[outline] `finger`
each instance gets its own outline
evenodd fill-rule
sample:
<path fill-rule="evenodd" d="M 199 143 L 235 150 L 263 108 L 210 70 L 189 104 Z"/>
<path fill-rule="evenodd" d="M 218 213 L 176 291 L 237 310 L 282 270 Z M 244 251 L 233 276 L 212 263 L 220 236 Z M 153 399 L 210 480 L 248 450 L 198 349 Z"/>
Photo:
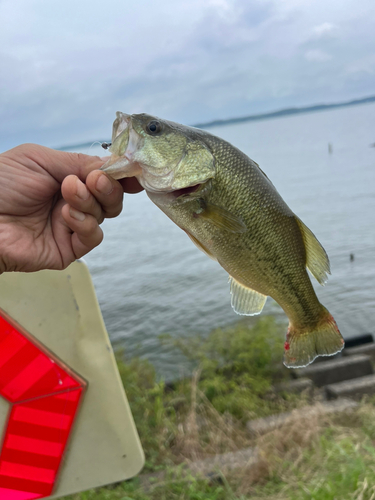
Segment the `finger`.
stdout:
<path fill-rule="evenodd" d="M 86 185 L 99 204 L 100 204 L 106 218 L 110 218 L 118 216 L 122 210 L 123 192 L 121 184 L 103 172 L 97 170 L 92 172 L 87 176 Z"/>
<path fill-rule="evenodd" d="M 71 243 L 73 252 L 76 258 L 80 258 L 100 244 L 103 239 L 103 233 L 96 219 L 91 215 L 78 211 L 67 204 L 62 207 L 61 213 L 64 220 L 67 225 L 73 233 L 71 236 Z"/>
<path fill-rule="evenodd" d="M 97 156 L 92 156 L 79 153 L 68 152 L 56 150 L 35 144 L 24 144 L 16 148 L 18 153 L 30 159 L 38 164 L 59 182 L 61 183 L 65 177 L 71 174 L 77 175 L 84 182 L 88 173 L 95 169 L 99 169 L 105 162 Z"/>
<path fill-rule="evenodd" d="M 63 181 L 61 188 L 62 195 L 65 201 L 73 208 L 81 212 L 89 214 L 95 217 L 99 224 L 102 223 L 105 216 L 104 212 L 99 202 L 94 197 L 83 182 L 79 180 L 77 176 L 73 175 L 68 175 Z"/>

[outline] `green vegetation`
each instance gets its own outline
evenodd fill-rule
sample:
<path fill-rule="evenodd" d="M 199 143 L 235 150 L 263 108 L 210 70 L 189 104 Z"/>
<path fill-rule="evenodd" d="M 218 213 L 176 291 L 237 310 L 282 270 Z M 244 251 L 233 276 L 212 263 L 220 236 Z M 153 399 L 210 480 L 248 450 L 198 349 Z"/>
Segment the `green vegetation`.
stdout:
<path fill-rule="evenodd" d="M 283 336 L 272 318 L 261 318 L 252 328 L 242 322 L 231 328 L 215 330 L 206 340 L 200 338 L 179 340 L 164 337 L 162 341 L 178 347 L 195 363 L 196 369 L 191 380 L 180 381 L 171 387 L 157 380 L 154 368 L 148 361 L 137 359 L 118 363 L 121 376 L 146 455 L 146 466 L 141 476 L 127 482 L 66 497 L 70 500 L 243 500 L 247 499 L 324 500 L 375 500 L 375 408 L 372 401 L 363 402 L 358 410 L 346 416 L 325 416 L 317 411 L 302 419 L 295 418 L 282 427 L 255 439 L 249 436 L 245 424 L 248 419 L 285 411 L 307 403 L 303 396 L 279 396 L 272 389 L 272 385 L 290 373 L 281 367 Z M 255 464 L 217 472 L 214 477 L 194 477 L 182 464 L 251 446 L 257 446 L 258 456 Z M 146 477 L 150 472 L 155 473 L 154 478 Z"/>
<path fill-rule="evenodd" d="M 264 463 L 259 467 L 260 471 L 258 477 L 253 476 L 255 482 L 247 485 L 247 492 L 251 494 L 251 498 L 260 498 L 300 500 L 344 500 L 348 499 L 367 500 L 375 500 L 375 465 L 374 430 L 375 408 L 372 402 L 362 402 L 359 409 L 348 416 L 325 417 L 314 415 L 306 421 L 294 422 L 292 426 L 287 426 L 264 437 L 260 441 Z"/>
<path fill-rule="evenodd" d="M 231 328 L 214 330 L 206 340 L 199 337 L 179 340 L 163 337 L 162 342 L 178 348 L 195 363 L 196 369 L 193 378 L 177 382 L 172 388 L 166 388 L 163 381 L 158 381 L 153 366 L 146 360 L 134 359 L 127 362 L 119 361 L 118 365 L 141 440 L 146 453 L 146 471 L 156 470 L 161 466 L 165 467 L 199 456 L 227 451 L 250 441 L 246 434 L 244 425 L 248 419 L 283 411 L 285 400 L 267 394 L 274 380 L 279 379 L 282 373 L 281 364 L 283 345 L 282 334 L 272 318 L 261 318 L 252 329 L 242 322 Z"/>
<path fill-rule="evenodd" d="M 113 489 L 104 488 L 66 497 L 72 500 L 154 500 L 231 500 L 239 497 L 228 497 L 228 489 L 217 485 L 210 485 L 208 481 L 196 479 L 192 477 L 179 481 L 168 482 L 156 488 L 149 492 L 144 492 L 139 485 L 139 480 L 127 481 Z"/>
<path fill-rule="evenodd" d="M 242 421 L 252 418 L 269 414 L 274 412 L 276 408 L 267 400 L 262 397 L 271 389 L 272 383 L 286 373 L 281 364 L 283 353 L 283 328 L 278 327 L 272 317 L 263 317 L 251 328 L 244 322 L 238 322 L 236 326 L 224 329 L 215 329 L 206 340 L 199 337 L 173 341 L 169 338 L 169 342 L 177 347 L 198 366 L 199 374 L 198 387 L 217 411 L 223 414 L 227 412 Z"/>

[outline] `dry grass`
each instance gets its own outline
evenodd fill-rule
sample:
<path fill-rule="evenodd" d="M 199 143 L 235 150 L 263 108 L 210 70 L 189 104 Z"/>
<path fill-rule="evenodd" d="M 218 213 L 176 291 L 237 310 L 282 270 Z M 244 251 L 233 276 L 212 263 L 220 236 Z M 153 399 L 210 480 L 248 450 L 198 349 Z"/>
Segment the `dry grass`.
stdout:
<path fill-rule="evenodd" d="M 257 450 L 257 459 L 234 469 L 220 465 L 215 480 L 200 479 L 188 469 L 174 468 L 159 474 L 155 481 L 149 481 L 148 487 L 137 487 L 135 483 L 126 483 L 116 491 L 103 490 L 86 497 L 76 496 L 77 499 L 98 500 L 106 499 L 163 500 L 262 500 L 369 500 L 375 500 L 375 408 L 372 402 L 362 403 L 358 410 L 339 415 L 325 414 L 322 407 L 316 406 L 309 414 L 296 412 L 280 427 L 254 439 L 248 437 L 241 423 L 218 413 L 198 388 L 199 372 L 194 374 L 191 386 L 191 394 L 189 411 L 178 427 L 173 447 L 175 462 L 195 462 L 220 453 L 239 450 L 253 444 Z"/>
<path fill-rule="evenodd" d="M 242 498 L 278 500 L 288 499 L 345 500 L 375 500 L 375 408 L 373 403 L 363 402 L 358 410 L 339 415 L 326 415 L 318 405 L 309 415 L 302 418 L 296 413 L 281 427 L 258 438 L 256 444 L 259 456 L 258 462 L 252 467 L 239 469 L 226 478 L 235 493 Z"/>
<path fill-rule="evenodd" d="M 249 438 L 240 423 L 219 414 L 196 387 L 199 374 L 195 373 L 191 387 L 192 393 L 190 410 L 185 421 L 180 427 L 174 450 L 178 461 L 183 461 L 187 464 L 204 459 L 218 453 L 237 451 L 251 444 L 256 447 L 257 457 L 246 465 L 246 460 L 239 466 L 234 469 L 221 464 L 217 471 L 228 498 L 235 500 L 255 499 L 282 500 L 305 500 L 309 499 L 324 500 L 375 500 L 375 449 L 371 448 L 375 441 L 375 407 L 371 404 L 363 404 L 358 411 L 354 411 L 341 415 L 327 415 L 322 406 L 316 405 L 309 414 L 294 412 L 282 426 L 254 439 Z M 171 488 L 171 484 L 186 484 L 196 480 L 197 471 L 192 475 L 188 469 L 184 472 L 180 469 L 175 472 L 171 471 L 154 483 L 152 490 L 157 492 L 161 488 Z M 351 484 L 350 496 L 343 495 L 347 488 L 343 478 Z M 203 466 L 200 472 L 204 474 L 208 470 Z M 335 487 L 340 492 L 337 496 L 334 492 Z M 352 461 L 355 465 L 351 471 L 350 466 Z M 373 460 L 372 467 L 367 466 Z M 334 493 L 329 493 L 330 487 Z"/>
<path fill-rule="evenodd" d="M 323 410 L 318 404 L 309 414 L 302 417 L 298 412 L 292 413 L 291 417 L 279 428 L 271 431 L 260 437 L 256 440 L 256 444 L 259 456 L 259 462 L 249 470 L 242 471 L 242 477 L 237 491 L 242 494 L 248 493 L 252 491 L 255 484 L 264 484 L 272 478 L 278 478 L 278 480 L 284 482 L 287 487 L 295 482 L 294 471 L 298 469 L 304 457 L 304 453 L 306 449 L 316 449 L 323 429 L 331 424 L 329 416 L 325 415 Z"/>
<path fill-rule="evenodd" d="M 126 482 L 114 489 L 107 488 L 75 495 L 74 500 L 245 500 L 375 500 L 375 399 L 362 402 L 358 411 L 339 415 L 326 415 L 318 406 L 308 414 L 296 412 L 281 426 L 259 437 L 250 436 L 245 425 L 247 420 L 298 408 L 312 402 L 308 397 L 282 395 L 270 390 L 272 382 L 279 381 L 282 372 L 274 367 L 273 354 L 277 339 L 276 332 L 272 338 L 273 324 L 262 321 L 256 329 L 248 330 L 242 325 L 231 331 L 215 331 L 197 356 L 201 369 L 195 372 L 191 381 L 182 381 L 166 390 L 162 381 L 157 381 L 153 367 L 143 360 L 132 360 L 128 363 L 119 363 L 120 371 L 147 458 L 145 472 L 159 471 L 154 481 L 149 480 L 149 488 L 144 488 L 137 480 Z M 192 466 L 193 462 L 199 462 L 200 479 Z M 209 470 L 217 471 L 214 477 L 201 477 Z M 194 352 L 199 348 L 189 345 L 189 350 Z M 257 454 L 251 454 L 251 447 L 256 448 Z M 178 464 L 190 464 L 191 468 L 183 467 Z"/>
<path fill-rule="evenodd" d="M 324 453 L 321 449 L 320 439 L 325 429 L 335 426 L 335 420 L 343 418 L 325 414 L 323 408 L 318 404 L 313 407 L 311 412 L 302 416 L 298 411 L 293 412 L 290 417 L 282 426 L 256 438 L 250 437 L 242 422 L 227 414 L 223 415 L 217 411 L 198 387 L 200 373 L 198 369 L 194 374 L 191 384 L 190 406 L 185 418 L 178 424 L 171 450 L 174 456 L 174 462 L 188 464 L 229 452 L 236 452 L 251 446 L 257 449 L 257 458 L 249 467 L 246 463 L 234 470 L 220 467 L 221 478 L 231 488 L 235 495 L 245 498 L 251 497 L 268 482 L 274 480 L 284 485 L 278 494 L 269 498 L 282 499 L 284 494 L 296 485 L 296 472 L 300 473 L 304 465 L 306 451 L 315 454 L 318 461 L 324 462 Z M 340 439 L 344 438 L 347 431 L 343 426 L 340 432 Z M 302 398 L 296 406 L 303 406 L 307 400 Z M 165 475 L 161 483 L 156 481 L 155 487 L 165 483 Z M 307 477 L 313 472 L 310 466 Z M 367 411 L 365 416 L 369 419 Z"/>
<path fill-rule="evenodd" d="M 172 451 L 178 461 L 191 462 L 204 459 L 206 457 L 231 451 L 236 451 L 252 444 L 252 440 L 248 435 L 242 423 L 229 414 L 222 414 L 218 412 L 198 387 L 198 383 L 200 374 L 199 370 L 194 373 L 191 384 L 191 390 L 190 407 L 186 417 L 178 424 Z"/>

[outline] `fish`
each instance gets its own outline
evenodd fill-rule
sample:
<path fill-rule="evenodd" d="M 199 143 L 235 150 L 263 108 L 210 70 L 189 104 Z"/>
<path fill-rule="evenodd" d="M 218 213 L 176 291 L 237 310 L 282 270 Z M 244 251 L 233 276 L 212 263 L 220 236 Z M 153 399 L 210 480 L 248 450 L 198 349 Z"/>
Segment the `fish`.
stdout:
<path fill-rule="evenodd" d="M 228 142 L 203 130 L 179 124 L 143 113 L 131 115 L 117 111 L 112 132 L 111 156 L 101 169 L 115 179 L 135 176 L 150 198 L 175 224 L 181 228 L 199 249 L 225 269 L 229 275 L 231 304 L 235 312 L 241 315 L 253 315 L 260 314 L 269 295 L 283 308 L 289 320 L 284 349 L 284 365 L 290 368 L 304 367 L 313 362 L 317 356 L 329 356 L 340 352 L 344 346 L 344 340 L 332 315 L 318 300 L 307 271 L 322 285 L 326 283 L 330 268 L 329 259 L 324 249 L 312 232 L 288 206 L 256 162 Z"/>

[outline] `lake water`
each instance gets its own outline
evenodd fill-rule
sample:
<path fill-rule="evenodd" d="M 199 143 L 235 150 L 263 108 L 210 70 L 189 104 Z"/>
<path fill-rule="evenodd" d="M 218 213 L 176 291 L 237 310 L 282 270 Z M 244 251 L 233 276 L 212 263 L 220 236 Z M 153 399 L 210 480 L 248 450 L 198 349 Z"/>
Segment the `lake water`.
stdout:
<path fill-rule="evenodd" d="M 369 332 L 375 333 L 375 149 L 369 146 L 375 142 L 375 103 L 321 112 L 211 128 L 210 132 L 227 140 L 242 150 L 258 163 L 272 181 L 286 202 L 314 233 L 325 248 L 330 258 L 332 275 L 324 288 L 314 283 L 319 299 L 333 314 L 344 337 L 350 337 Z M 231 309 L 227 273 L 197 249 L 185 234 L 166 217 L 144 194 L 125 196 L 123 213 L 117 218 L 103 223 L 105 241 L 85 258 L 92 274 L 106 325 L 115 349 L 124 348 L 127 354 L 145 356 L 155 364 L 159 373 L 168 378 L 180 376 L 185 361 L 172 348 L 161 346 L 157 336 L 165 332 L 174 336 L 200 334 L 208 334 L 213 328 L 231 324 L 240 318 Z M 272 314 L 286 321 L 283 311 L 269 298 L 262 314 Z M 104 151 L 97 146 L 80 151 L 103 156 Z M 332 154 L 328 153 L 328 143 L 332 144 Z M 350 261 L 350 254 L 354 254 L 354 261 Z"/>

